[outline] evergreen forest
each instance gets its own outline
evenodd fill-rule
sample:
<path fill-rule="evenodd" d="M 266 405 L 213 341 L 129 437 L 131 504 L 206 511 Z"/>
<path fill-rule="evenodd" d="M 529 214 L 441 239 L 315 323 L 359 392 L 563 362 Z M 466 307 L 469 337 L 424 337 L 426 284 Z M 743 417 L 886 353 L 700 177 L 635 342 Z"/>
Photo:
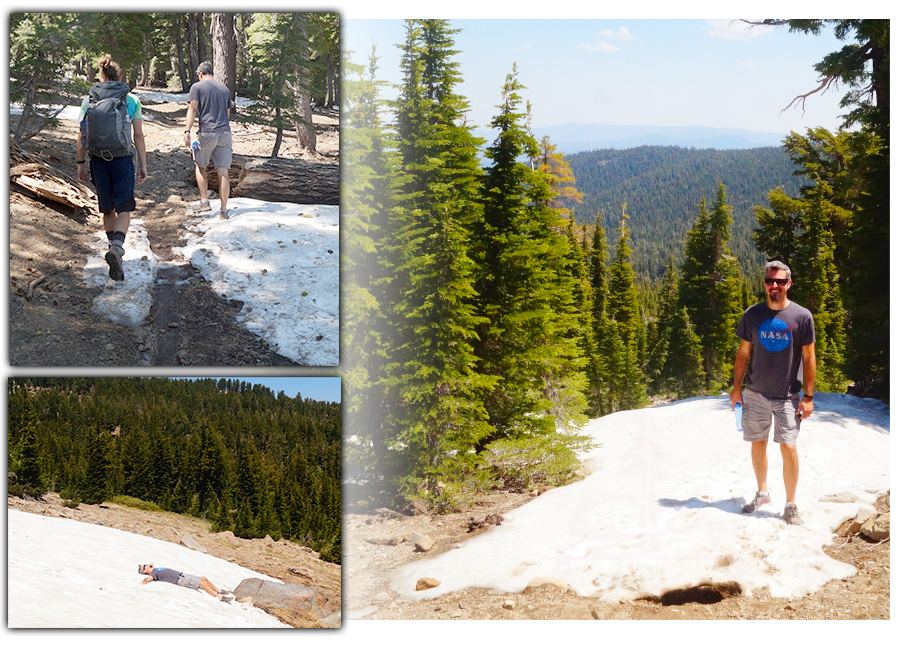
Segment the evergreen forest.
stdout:
<path fill-rule="evenodd" d="M 311 105 L 328 106 L 340 105 L 339 16 L 335 13 L 11 13 L 9 18 L 10 38 L 10 102 L 22 104 L 22 119 L 11 138 L 20 145 L 53 124 L 62 107 L 80 101 L 96 78 L 96 61 L 107 52 L 122 66 L 124 80 L 132 87 L 154 87 L 178 93 L 187 92 L 197 80 L 196 67 L 205 60 L 213 64 L 216 80 L 227 86 L 234 97 L 240 95 L 258 103 L 237 107 L 230 117 L 234 121 L 270 126 L 276 130 L 278 146 L 285 130 L 297 130 L 301 140 L 311 141 L 315 149 L 315 134 L 311 127 Z"/>
<path fill-rule="evenodd" d="M 761 280 L 763 260 L 780 259 L 794 270 L 792 297 L 816 317 L 817 390 L 886 398 L 888 390 L 889 248 L 889 22 L 885 20 L 813 20 L 763 21 L 801 34 L 831 31 L 847 45 L 815 65 L 822 89 L 835 85 L 844 90 L 845 124 L 836 134 L 819 127 L 785 137 L 783 153 L 759 148 L 738 153 L 658 148 L 585 153 L 566 159 L 546 137 L 531 134 L 530 106 L 520 72 L 514 65 L 496 95 L 495 140 L 484 145 L 466 119 L 468 100 L 457 92 L 461 78 L 454 29 L 444 20 L 408 20 L 401 50 L 402 83 L 389 91 L 379 79 L 375 48 L 364 65 L 345 58 L 342 151 L 343 301 L 342 358 L 347 414 L 344 424 L 348 503 L 360 506 L 425 499 L 438 510 L 458 510 L 489 489 L 525 490 L 574 480 L 576 453 L 588 440 L 578 432 L 588 417 L 730 389 L 737 345 L 735 326 L 746 308 L 765 299 Z M 798 90 L 798 105 L 817 91 Z"/>
<path fill-rule="evenodd" d="M 643 146 L 629 149 L 606 149 L 575 153 L 568 158 L 579 187 L 584 194 L 583 202 L 572 207 L 580 219 L 593 219 L 600 213 L 607 235 L 616 229 L 621 202 L 627 201 L 631 220 L 634 270 L 640 281 L 658 283 L 670 259 L 679 259 L 684 245 L 684 238 L 701 198 L 711 199 L 716 193 L 720 180 L 727 186 L 729 202 L 734 208 L 734 222 L 730 246 L 744 273 L 757 275 L 763 259 L 751 235 L 757 226 L 753 208 L 766 203 L 769 191 L 779 187 L 792 197 L 798 194 L 803 179 L 794 175 L 795 167 L 783 148 L 765 147 L 750 149 L 700 149 L 670 146 Z"/>
<path fill-rule="evenodd" d="M 233 379 L 180 380 L 160 378 L 13 377 L 8 380 L 8 461 L 10 494 L 37 497 L 49 491 L 58 492 L 70 504 L 96 504 L 122 496 L 150 503 L 163 509 L 209 519 L 214 531 L 231 530 L 236 536 L 286 538 L 311 546 L 326 561 L 341 563 L 341 404 L 273 393 L 268 387 Z"/>

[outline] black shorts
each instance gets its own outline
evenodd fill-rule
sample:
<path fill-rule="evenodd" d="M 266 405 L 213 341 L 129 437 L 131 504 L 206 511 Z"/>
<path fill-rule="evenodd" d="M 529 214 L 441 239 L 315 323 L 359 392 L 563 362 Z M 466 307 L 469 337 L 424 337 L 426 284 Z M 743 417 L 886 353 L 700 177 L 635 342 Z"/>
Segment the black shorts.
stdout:
<path fill-rule="evenodd" d="M 122 212 L 130 212 L 135 210 L 136 204 L 134 197 L 135 175 L 133 160 L 131 156 L 126 156 L 106 161 L 99 157 L 91 157 L 90 162 L 91 179 L 96 188 L 101 213 Z"/>

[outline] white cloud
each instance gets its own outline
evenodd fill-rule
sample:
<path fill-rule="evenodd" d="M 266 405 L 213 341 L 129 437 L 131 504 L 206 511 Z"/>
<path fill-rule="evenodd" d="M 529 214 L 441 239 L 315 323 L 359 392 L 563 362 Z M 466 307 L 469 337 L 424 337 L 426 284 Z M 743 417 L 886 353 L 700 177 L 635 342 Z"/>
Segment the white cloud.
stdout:
<path fill-rule="evenodd" d="M 766 34 L 770 33 L 775 29 L 774 26 L 765 26 L 751 25 L 740 20 L 734 19 L 717 19 L 706 21 L 713 28 L 709 34 L 714 38 L 736 40 L 748 40 L 757 38 Z"/>
<path fill-rule="evenodd" d="M 598 33 L 601 36 L 619 39 L 624 41 L 633 40 L 637 39 L 630 32 L 627 28 L 623 27 L 616 32 L 611 31 L 613 30 L 604 30 Z"/>
<path fill-rule="evenodd" d="M 594 45 L 583 43 L 579 43 L 579 48 L 596 51 L 604 51 L 609 52 L 618 51 L 618 47 L 614 45 L 601 41 L 598 45 Z"/>
<path fill-rule="evenodd" d="M 739 64 L 741 66 L 756 66 L 756 62 L 751 60 L 746 60 L 748 61 L 740 61 Z"/>

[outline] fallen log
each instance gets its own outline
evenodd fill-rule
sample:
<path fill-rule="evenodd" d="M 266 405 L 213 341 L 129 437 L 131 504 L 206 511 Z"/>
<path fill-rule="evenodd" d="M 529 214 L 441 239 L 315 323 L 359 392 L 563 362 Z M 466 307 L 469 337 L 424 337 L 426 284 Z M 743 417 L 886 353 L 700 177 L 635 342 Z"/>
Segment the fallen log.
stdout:
<path fill-rule="evenodd" d="M 232 197 L 247 197 L 268 201 L 278 201 L 302 204 L 322 204 L 335 205 L 339 204 L 340 169 L 338 165 L 318 163 L 297 159 L 273 158 L 256 158 L 248 161 L 244 164 L 236 181 L 232 183 L 231 193 Z"/>

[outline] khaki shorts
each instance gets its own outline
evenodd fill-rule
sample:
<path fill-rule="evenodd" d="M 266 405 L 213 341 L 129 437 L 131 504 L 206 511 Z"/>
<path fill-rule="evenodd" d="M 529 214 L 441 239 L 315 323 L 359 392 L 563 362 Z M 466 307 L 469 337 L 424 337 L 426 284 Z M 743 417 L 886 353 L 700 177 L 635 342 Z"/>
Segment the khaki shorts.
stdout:
<path fill-rule="evenodd" d="M 773 419 L 775 423 L 774 442 L 790 445 L 796 445 L 800 427 L 801 419 L 796 413 L 799 407 L 799 394 L 788 398 L 773 398 L 746 388 L 743 393 L 743 408 L 742 421 L 744 440 L 752 442 L 767 440 Z"/>
<path fill-rule="evenodd" d="M 197 139 L 200 148 L 191 152 L 195 164 L 202 168 L 207 167 L 212 157 L 214 165 L 217 169 L 230 168 L 232 161 L 232 136 L 230 132 L 206 133 L 199 133 Z"/>
<path fill-rule="evenodd" d="M 193 575 L 187 574 L 183 574 L 177 581 L 177 585 L 188 588 L 193 589 L 198 589 L 201 581 L 201 577 Z"/>

